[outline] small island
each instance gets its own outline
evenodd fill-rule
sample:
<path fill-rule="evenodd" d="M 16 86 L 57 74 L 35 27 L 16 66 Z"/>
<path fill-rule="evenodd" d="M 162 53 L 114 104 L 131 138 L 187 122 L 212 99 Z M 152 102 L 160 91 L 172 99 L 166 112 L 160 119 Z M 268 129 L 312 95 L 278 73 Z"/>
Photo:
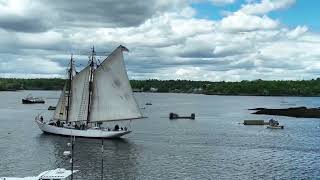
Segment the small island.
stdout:
<path fill-rule="evenodd" d="M 280 109 L 259 108 L 250 109 L 248 110 L 252 110 L 256 111 L 251 114 L 258 114 L 271 115 L 284 116 L 302 118 L 320 118 L 320 108 L 307 108 L 303 106 L 301 107 L 295 107 Z"/>

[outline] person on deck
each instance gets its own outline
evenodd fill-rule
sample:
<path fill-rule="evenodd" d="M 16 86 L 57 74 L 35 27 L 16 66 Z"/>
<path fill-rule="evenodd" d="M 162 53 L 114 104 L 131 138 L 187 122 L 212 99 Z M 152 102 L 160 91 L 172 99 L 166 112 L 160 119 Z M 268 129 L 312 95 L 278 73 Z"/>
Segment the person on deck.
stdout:
<path fill-rule="evenodd" d="M 119 125 L 117 123 L 114 128 L 114 131 L 119 131 Z"/>
<path fill-rule="evenodd" d="M 40 117 L 40 122 L 44 123 L 43 122 L 43 116 Z"/>
<path fill-rule="evenodd" d="M 272 117 L 269 121 L 269 125 L 274 125 L 274 119 Z"/>

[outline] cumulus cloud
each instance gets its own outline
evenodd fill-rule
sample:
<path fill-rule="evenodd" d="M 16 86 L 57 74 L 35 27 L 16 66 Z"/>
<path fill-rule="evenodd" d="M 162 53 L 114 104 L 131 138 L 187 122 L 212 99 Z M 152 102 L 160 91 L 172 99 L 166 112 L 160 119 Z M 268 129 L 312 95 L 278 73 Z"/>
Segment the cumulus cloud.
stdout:
<path fill-rule="evenodd" d="M 242 6 L 242 8 L 238 11 L 240 11 L 247 14 L 251 14 L 258 15 L 265 14 L 267 13 L 275 10 L 287 8 L 295 3 L 295 0 L 263 0 L 259 3 L 250 3 Z"/>
<path fill-rule="evenodd" d="M 65 73 L 65 69 L 54 62 L 48 59 L 37 57 L 28 56 L 16 55 L 2 55 L 0 59 L 0 67 L 1 71 L 0 74 L 4 75 L 6 77 L 16 77 L 17 74 L 19 78 L 23 76 L 19 76 L 24 74 L 24 76 L 25 77 L 31 75 L 43 75 L 46 77 L 62 77 Z"/>
<path fill-rule="evenodd" d="M 88 1 L 11 1 L 0 1 L 0 75 L 7 77 L 63 77 L 71 52 L 74 56 L 79 70 L 87 64 L 89 50 L 94 44 L 96 50 L 102 54 L 107 54 L 120 44 L 127 46 L 131 51 L 125 54 L 125 59 L 130 79 L 146 79 L 150 78 L 167 79 L 184 79 L 217 81 L 226 80 L 231 81 L 259 79 L 311 79 L 320 72 L 320 35 L 311 31 L 304 24 L 291 29 L 279 21 L 268 16 L 269 12 L 289 7 L 294 1 L 287 0 L 251 2 L 241 6 L 239 10 L 229 13 L 224 17 L 218 20 L 200 19 L 196 17 L 196 9 L 192 8 L 189 1 L 175 0 L 152 0 L 147 3 L 143 0 L 131 1 L 100 0 Z M 235 1 L 214 1 L 209 2 L 220 3 L 232 3 Z"/>
<path fill-rule="evenodd" d="M 44 20 L 45 13 L 39 2 L 33 2 L 26 0 L 22 1 L 14 0 L 9 1 L 1 1 L 0 6 L 0 27 L 5 30 L 21 32 L 41 32 L 46 31 L 52 27 L 51 21 Z"/>
<path fill-rule="evenodd" d="M 1 1 L 0 6 L 0 27 L 4 29 L 20 32 L 43 32 L 52 28 L 77 27 L 95 28 L 98 27 L 120 27 L 137 26 L 157 14 L 170 10 L 174 10 L 181 7 L 183 7 L 187 4 L 182 0 L 151 0 L 147 3 L 143 0 L 136 0 L 133 2 L 130 0 L 124 0 L 120 1 L 114 0 L 101 0 L 83 1 L 71 0 L 67 1 L 61 0 L 54 1 L 48 0 L 39 1 L 23 0 L 11 0 L 7 1 Z"/>
<path fill-rule="evenodd" d="M 44 6 L 49 6 L 50 10 L 55 13 L 57 17 L 60 22 L 56 22 L 62 24 L 65 26 L 96 27 L 121 27 L 134 26 L 138 25 L 142 23 L 146 20 L 157 14 L 161 13 L 168 10 L 179 8 L 186 3 L 181 0 L 151 0 L 147 2 L 143 0 L 135 0 L 134 2 L 130 0 L 123 0 L 119 1 L 115 0 L 96 0 L 88 1 L 68 0 L 70 1 L 60 0 L 54 1 L 46 0 L 42 2 Z"/>
<path fill-rule="evenodd" d="M 266 16 L 261 17 L 252 15 L 248 15 L 240 11 L 226 17 L 222 19 L 221 24 L 221 28 L 232 31 L 251 31 L 265 29 L 274 29 L 278 27 L 279 23 L 278 21 L 273 20 Z"/>
<path fill-rule="evenodd" d="M 308 27 L 304 26 L 297 26 L 296 28 L 288 32 L 287 34 L 289 38 L 295 38 L 300 37 L 300 36 L 308 31 Z"/>

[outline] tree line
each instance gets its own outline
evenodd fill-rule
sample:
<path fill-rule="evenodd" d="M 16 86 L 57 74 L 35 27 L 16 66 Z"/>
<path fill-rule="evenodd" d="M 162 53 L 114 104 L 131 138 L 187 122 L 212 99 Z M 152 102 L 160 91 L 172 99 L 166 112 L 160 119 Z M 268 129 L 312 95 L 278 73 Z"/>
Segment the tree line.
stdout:
<path fill-rule="evenodd" d="M 46 78 L 32 79 L 27 79 L 7 78 L 0 78 L 0 89 L 1 91 L 5 91 L 26 90 L 60 90 L 62 89 L 64 85 L 66 80 L 64 79 L 56 78 L 44 79 Z"/>
<path fill-rule="evenodd" d="M 216 95 L 242 95 L 277 96 L 320 96 L 320 79 L 293 81 L 269 81 L 261 80 L 233 82 L 227 82 L 223 81 L 219 82 L 201 81 L 179 80 L 159 80 L 155 79 L 143 80 L 131 80 L 130 82 L 134 91 L 139 92 L 161 92 L 165 93 L 169 92 L 174 93 L 196 93 Z M 67 80 L 58 78 L 50 79 L 27 79 L 5 78 L 0 78 L 0 90 L 4 91 L 11 90 L 61 90 Z"/>

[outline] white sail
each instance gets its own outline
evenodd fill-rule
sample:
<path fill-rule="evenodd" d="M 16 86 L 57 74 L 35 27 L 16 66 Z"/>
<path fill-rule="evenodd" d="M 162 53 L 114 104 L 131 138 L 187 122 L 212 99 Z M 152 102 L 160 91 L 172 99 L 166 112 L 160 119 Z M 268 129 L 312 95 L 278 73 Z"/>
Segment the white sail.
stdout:
<path fill-rule="evenodd" d="M 123 46 L 119 46 L 116 50 L 107 57 L 93 73 L 93 88 L 92 101 L 90 111 L 90 122 L 122 120 L 131 119 L 141 118 L 142 115 L 133 95 L 132 89 L 127 75 L 123 58 L 123 50 L 125 50 Z"/>
<path fill-rule="evenodd" d="M 62 91 L 59 99 L 55 110 L 53 115 L 53 119 L 58 120 L 58 119 L 63 121 L 66 120 L 66 113 L 67 115 L 66 108 L 67 103 L 66 90 L 66 83 Z"/>
<path fill-rule="evenodd" d="M 69 113 L 69 120 L 67 120 L 71 122 L 74 121 L 87 121 L 88 105 L 89 89 L 89 85 L 90 67 L 88 66 L 74 76 L 71 85 L 71 103 Z"/>

